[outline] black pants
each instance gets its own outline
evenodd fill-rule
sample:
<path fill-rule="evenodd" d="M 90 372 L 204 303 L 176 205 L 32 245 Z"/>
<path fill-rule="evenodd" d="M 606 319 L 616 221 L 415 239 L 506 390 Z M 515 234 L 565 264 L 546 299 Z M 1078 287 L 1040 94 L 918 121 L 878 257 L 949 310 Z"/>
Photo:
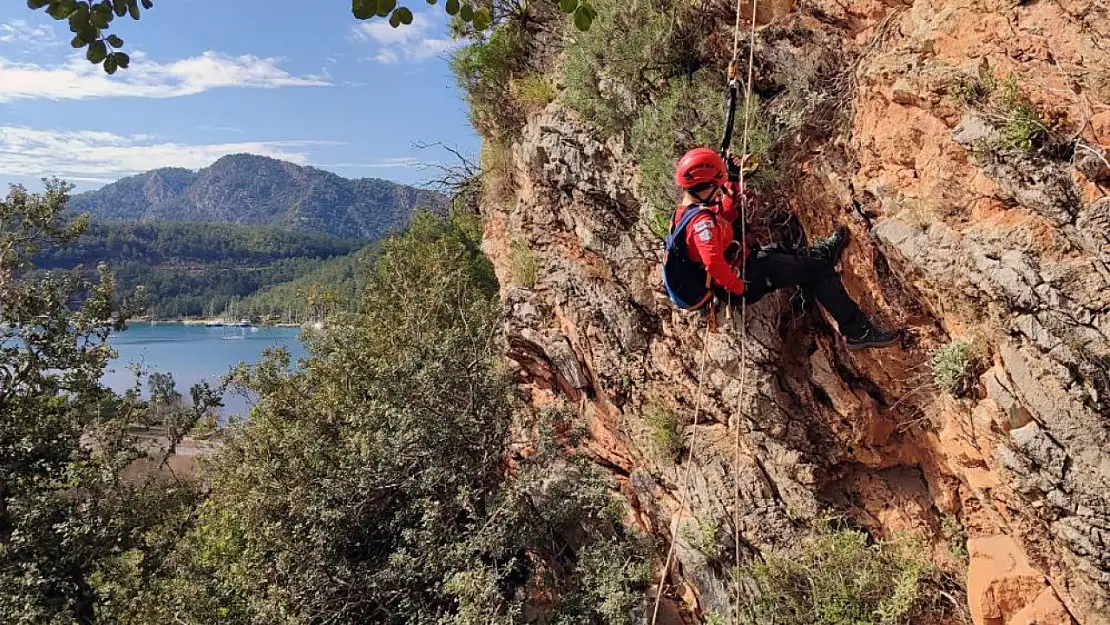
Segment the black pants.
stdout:
<path fill-rule="evenodd" d="M 745 301 L 750 304 L 756 302 L 766 295 L 777 290 L 790 287 L 799 287 L 807 297 L 813 297 L 824 307 L 835 320 L 842 335 L 858 333 L 868 322 L 867 317 L 847 293 L 834 266 L 828 259 L 809 254 L 807 249 L 799 252 L 772 249 L 760 251 L 753 250 L 745 263 Z M 737 297 L 717 287 L 718 300 L 738 304 Z"/>

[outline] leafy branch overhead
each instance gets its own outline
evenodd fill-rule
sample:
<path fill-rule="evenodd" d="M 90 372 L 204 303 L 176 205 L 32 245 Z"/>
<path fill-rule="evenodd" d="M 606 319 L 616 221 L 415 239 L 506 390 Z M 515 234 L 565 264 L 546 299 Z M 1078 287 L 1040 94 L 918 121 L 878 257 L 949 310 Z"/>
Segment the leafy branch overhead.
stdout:
<path fill-rule="evenodd" d="M 412 23 L 413 17 L 412 10 L 405 6 L 398 6 L 397 0 L 352 0 L 352 13 L 357 20 L 368 20 L 377 17 L 384 18 L 388 17 L 389 24 L 395 28 Z M 494 23 L 494 16 L 488 6 L 476 6 L 467 0 L 446 0 L 443 7 L 449 16 L 460 18 L 464 22 L 470 24 L 476 32 L 484 32 Z M 572 16 L 576 27 L 583 31 L 587 31 L 596 16 L 596 10 L 587 2 L 579 0 L 558 0 L 557 4 L 561 11 Z M 436 5 L 439 0 L 425 0 L 430 5 Z"/>
<path fill-rule="evenodd" d="M 129 55 L 120 51 L 125 42 L 116 35 L 107 32 L 114 18 L 128 16 L 135 20 L 140 20 L 140 4 L 143 9 L 153 8 L 153 0 L 101 0 L 97 2 L 81 0 L 28 0 L 27 4 L 30 9 L 37 10 L 45 8 L 47 13 L 56 20 L 68 20 L 71 31 L 74 35 L 70 44 L 76 49 L 86 48 L 86 57 L 92 63 L 101 65 L 108 74 L 113 74 L 120 68 L 128 68 L 130 61 Z"/>
<path fill-rule="evenodd" d="M 136 21 L 140 19 L 141 9 L 152 9 L 153 0 L 27 0 L 28 7 L 33 10 L 43 9 L 56 20 L 68 20 L 73 37 L 70 44 L 76 49 L 86 49 L 86 57 L 92 63 L 101 65 L 109 75 L 129 66 L 130 58 L 127 53 L 120 51 L 124 44 L 122 38 L 108 32 L 114 18 L 129 16 Z M 390 25 L 395 28 L 413 23 L 414 14 L 410 8 L 398 5 L 397 0 L 352 0 L 352 14 L 359 20 L 387 18 Z M 479 33 L 487 30 L 494 24 L 494 18 L 488 6 L 477 6 L 466 0 L 445 0 L 444 5 L 447 14 L 467 22 Z M 556 0 L 560 10 L 573 17 L 574 24 L 580 31 L 587 31 L 596 16 L 596 10 L 585 0 Z M 425 0 L 428 4 L 435 5 L 440 0 Z"/>

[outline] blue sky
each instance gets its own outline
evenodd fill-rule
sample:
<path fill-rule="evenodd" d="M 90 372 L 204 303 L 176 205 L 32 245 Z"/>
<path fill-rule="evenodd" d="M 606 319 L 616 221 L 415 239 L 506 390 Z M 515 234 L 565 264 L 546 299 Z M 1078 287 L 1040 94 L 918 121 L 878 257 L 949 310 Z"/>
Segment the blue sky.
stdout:
<path fill-rule="evenodd" d="M 16 182 L 40 189 L 42 176 L 59 176 L 86 190 L 142 170 L 170 166 L 200 169 L 226 153 L 251 152 L 315 166 L 349 177 L 376 177 L 417 184 L 433 176 L 419 167 L 420 162 L 448 160 L 449 155 L 439 149 L 415 150 L 414 142 L 443 142 L 473 156 L 479 144 L 446 61 L 456 45 L 446 34 L 446 18 L 441 7 L 413 1 L 414 23 L 394 30 L 382 19 L 359 23 L 350 13 L 350 0 L 306 3 L 298 0 L 161 0 L 138 21 L 115 19 L 113 31 L 124 39 L 132 65 L 110 77 L 70 47 L 68 24 L 27 8 L 25 2 L 8 0 L 0 9 L 0 185 Z"/>

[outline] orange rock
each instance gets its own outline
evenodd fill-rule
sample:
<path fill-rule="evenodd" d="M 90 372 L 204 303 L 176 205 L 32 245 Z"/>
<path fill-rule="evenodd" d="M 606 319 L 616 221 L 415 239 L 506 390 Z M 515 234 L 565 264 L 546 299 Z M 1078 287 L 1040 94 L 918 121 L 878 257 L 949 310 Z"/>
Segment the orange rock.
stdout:
<path fill-rule="evenodd" d="M 1102 147 L 1110 149 L 1110 111 L 1104 111 L 1091 117 L 1090 122 L 1090 126 L 1093 132 L 1095 143 Z"/>
<path fill-rule="evenodd" d="M 977 625 L 1053 625 L 1073 622 L 1052 588 L 1047 585 L 1044 575 L 1031 566 L 1012 538 L 1003 534 L 972 539 L 967 542 L 970 558 L 967 585 L 969 603 L 973 622 Z"/>
<path fill-rule="evenodd" d="M 1028 605 L 1008 621 L 1006 625 L 1074 625 L 1075 621 L 1052 588 L 1046 587 L 1032 604 Z"/>

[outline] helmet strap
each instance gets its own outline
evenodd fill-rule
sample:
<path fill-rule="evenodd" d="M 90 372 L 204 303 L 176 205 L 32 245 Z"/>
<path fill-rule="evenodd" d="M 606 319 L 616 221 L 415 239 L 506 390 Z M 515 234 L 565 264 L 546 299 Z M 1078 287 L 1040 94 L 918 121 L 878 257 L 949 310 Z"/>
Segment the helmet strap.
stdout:
<path fill-rule="evenodd" d="M 707 205 L 711 203 L 711 201 L 705 197 L 714 194 L 719 187 L 717 184 L 710 184 L 706 189 L 690 189 L 689 193 L 702 204 Z"/>

